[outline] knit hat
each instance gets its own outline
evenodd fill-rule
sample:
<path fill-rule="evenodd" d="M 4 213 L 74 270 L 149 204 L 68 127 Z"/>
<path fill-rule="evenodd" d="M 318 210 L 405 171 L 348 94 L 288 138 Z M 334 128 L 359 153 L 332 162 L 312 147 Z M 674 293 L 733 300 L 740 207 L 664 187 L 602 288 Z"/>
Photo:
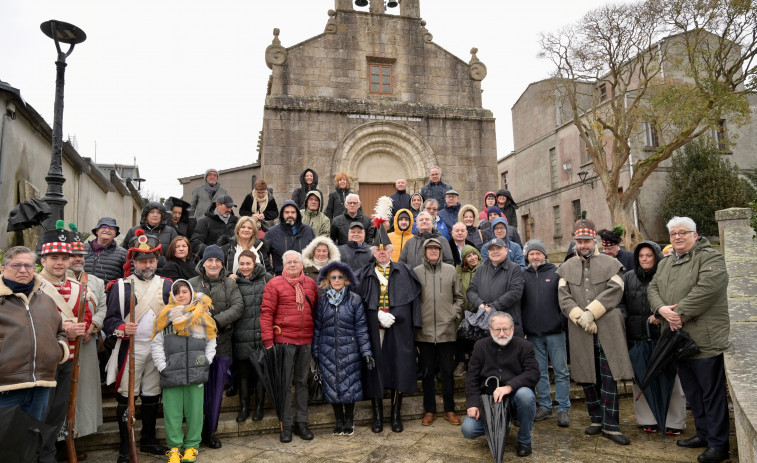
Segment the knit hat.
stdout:
<path fill-rule="evenodd" d="M 502 212 L 500 208 L 499 207 L 495 205 L 496 206 L 490 206 L 487 210 L 487 218 L 490 214 L 495 213 L 500 217 L 502 216 Z"/>
<path fill-rule="evenodd" d="M 116 229 L 116 236 L 120 235 L 120 229 L 117 225 L 116 219 L 109 217 L 103 217 L 99 219 L 96 227 L 91 230 L 93 235 L 96 235 L 98 229 L 105 225 L 112 228 Z"/>
<path fill-rule="evenodd" d="M 528 255 L 531 250 L 536 250 L 542 253 L 546 258 L 548 255 L 545 246 L 542 240 L 538 238 L 533 239 L 528 241 L 525 245 L 523 250 L 526 258 L 528 258 Z"/>
<path fill-rule="evenodd" d="M 40 254 L 42 256 L 52 254 L 71 254 L 71 246 L 72 236 L 64 228 L 65 224 L 63 220 L 56 220 L 56 229 L 45 231 L 42 236 L 42 246 Z"/>
<path fill-rule="evenodd" d="M 199 265 L 203 266 L 206 261 L 210 258 L 216 258 L 223 262 L 224 260 L 224 254 L 222 250 L 218 245 L 213 244 L 206 247 L 204 251 L 202 259 Z"/>
<path fill-rule="evenodd" d="M 594 223 L 590 220 L 586 219 L 586 211 L 582 211 L 582 218 L 576 221 L 574 225 L 574 240 L 581 239 L 596 239 L 596 228 Z"/>

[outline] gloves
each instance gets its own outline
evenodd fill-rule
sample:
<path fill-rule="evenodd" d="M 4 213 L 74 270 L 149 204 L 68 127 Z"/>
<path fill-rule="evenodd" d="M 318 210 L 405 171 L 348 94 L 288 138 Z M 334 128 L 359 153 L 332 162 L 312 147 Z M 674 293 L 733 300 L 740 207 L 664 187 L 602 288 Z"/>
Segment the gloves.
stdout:
<path fill-rule="evenodd" d="M 590 321 L 584 328 L 585 331 L 590 334 L 595 334 L 599 331 L 598 330 L 596 323 L 594 321 Z"/>
<path fill-rule="evenodd" d="M 583 328 L 588 332 L 588 325 L 594 323 L 594 317 L 593 313 L 586 309 L 580 316 L 576 323 Z"/>
<path fill-rule="evenodd" d="M 393 324 L 395 320 L 395 317 L 391 314 L 387 312 L 383 312 L 382 310 L 378 310 L 378 319 L 380 324 L 385 328 L 390 328 Z"/>
<path fill-rule="evenodd" d="M 367 370 L 372 370 L 375 366 L 375 361 L 373 357 L 369 355 L 367 355 L 363 357 L 366 365 Z"/>

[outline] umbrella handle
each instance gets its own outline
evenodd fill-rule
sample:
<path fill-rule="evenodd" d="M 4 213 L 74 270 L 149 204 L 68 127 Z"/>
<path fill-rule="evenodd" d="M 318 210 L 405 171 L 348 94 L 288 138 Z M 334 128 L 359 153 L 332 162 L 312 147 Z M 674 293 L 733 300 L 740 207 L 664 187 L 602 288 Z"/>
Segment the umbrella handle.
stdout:
<path fill-rule="evenodd" d="M 486 387 L 490 387 L 488 385 L 489 380 L 492 379 L 496 380 L 497 384 L 497 388 L 501 387 L 500 386 L 500 382 L 498 377 L 496 376 L 490 376 L 485 380 L 484 384 Z"/>
<path fill-rule="evenodd" d="M 646 332 L 647 336 L 647 340 L 652 340 L 650 324 L 648 316 L 645 322 Z"/>
<path fill-rule="evenodd" d="M 274 325 L 273 324 L 272 329 L 274 333 L 275 333 L 277 329 L 278 331 L 279 336 L 281 333 L 282 335 L 282 331 L 280 327 L 276 325 Z"/>

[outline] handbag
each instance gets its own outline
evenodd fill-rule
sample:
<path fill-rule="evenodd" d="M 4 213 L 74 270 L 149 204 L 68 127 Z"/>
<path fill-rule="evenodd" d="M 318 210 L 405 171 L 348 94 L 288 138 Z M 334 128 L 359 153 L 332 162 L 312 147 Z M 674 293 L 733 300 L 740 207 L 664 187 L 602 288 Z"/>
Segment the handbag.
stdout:
<path fill-rule="evenodd" d="M 308 382 L 309 400 L 310 404 L 321 404 L 325 402 L 324 398 L 323 389 L 322 375 L 319 366 L 317 366 L 310 377 Z"/>

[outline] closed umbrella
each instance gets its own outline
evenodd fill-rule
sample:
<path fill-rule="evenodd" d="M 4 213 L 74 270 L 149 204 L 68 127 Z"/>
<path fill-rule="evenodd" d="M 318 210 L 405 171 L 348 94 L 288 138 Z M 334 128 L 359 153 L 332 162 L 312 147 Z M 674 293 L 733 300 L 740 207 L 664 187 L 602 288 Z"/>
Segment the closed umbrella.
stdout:
<path fill-rule="evenodd" d="M 653 352 L 648 364 L 646 374 L 642 382 L 639 386 L 642 390 L 646 389 L 652 381 L 656 378 L 674 361 L 685 359 L 698 354 L 700 350 L 696 344 L 685 330 L 682 328 L 677 330 L 663 329 L 663 332 Z"/>
<path fill-rule="evenodd" d="M 0 429 L 0 462 L 27 462 L 36 461 L 38 451 L 46 437 L 55 431 L 55 427 L 39 421 L 24 411 L 18 405 L 0 409 L 0 423 L 4 424 Z"/>
<path fill-rule="evenodd" d="M 280 421 L 282 421 L 283 412 L 285 401 L 291 400 L 291 384 L 294 359 L 294 349 L 290 349 L 286 344 L 275 344 L 270 349 L 257 349 L 253 351 L 250 358 L 255 369 L 264 386 L 269 398 Z"/>
<path fill-rule="evenodd" d="M 485 435 L 495 462 L 502 463 L 507 435 L 508 434 L 512 423 L 512 419 L 509 409 L 510 397 L 506 396 L 499 402 L 494 401 L 493 395 L 485 393 L 481 395 L 481 410 L 484 425 Z M 487 378 L 484 383 L 487 388 L 487 393 L 489 388 L 488 384 L 490 379 L 494 379 L 499 387 L 499 378 L 492 376 Z"/>
<path fill-rule="evenodd" d="M 51 209 L 47 203 L 37 198 L 32 198 L 28 200 L 20 203 L 16 207 L 12 209 L 9 215 L 7 232 L 20 231 L 39 225 L 51 215 Z"/>

